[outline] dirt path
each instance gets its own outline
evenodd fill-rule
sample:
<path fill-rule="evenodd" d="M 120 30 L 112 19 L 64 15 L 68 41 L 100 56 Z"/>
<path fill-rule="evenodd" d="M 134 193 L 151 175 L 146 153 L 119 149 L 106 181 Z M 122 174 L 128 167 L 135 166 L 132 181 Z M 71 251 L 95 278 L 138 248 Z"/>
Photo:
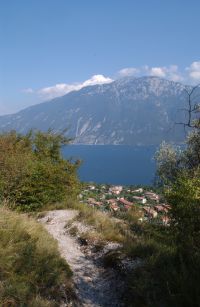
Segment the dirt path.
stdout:
<path fill-rule="evenodd" d="M 45 217 L 40 220 L 45 226 L 48 231 L 58 242 L 60 252 L 70 266 L 74 274 L 74 282 L 76 289 L 77 295 L 81 303 L 77 306 L 95 307 L 114 306 L 118 307 L 123 306 L 120 302 L 117 296 L 118 294 L 117 283 L 114 272 L 106 269 L 96 263 L 93 258 L 86 255 L 82 252 L 80 246 L 75 238 L 69 235 L 64 228 L 67 222 L 74 218 L 78 212 L 74 210 L 55 210 L 47 213 Z"/>

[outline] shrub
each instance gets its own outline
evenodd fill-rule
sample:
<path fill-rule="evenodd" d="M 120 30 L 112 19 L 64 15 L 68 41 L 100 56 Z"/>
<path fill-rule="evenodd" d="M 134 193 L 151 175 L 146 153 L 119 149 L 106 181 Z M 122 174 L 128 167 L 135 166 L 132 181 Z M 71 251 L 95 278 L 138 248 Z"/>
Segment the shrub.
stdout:
<path fill-rule="evenodd" d="M 17 208 L 18 210 L 25 211 L 34 210 L 39 208 L 48 203 L 53 203 L 65 200 L 70 196 L 71 198 L 78 194 L 79 187 L 79 183 L 76 172 L 78 165 L 78 161 L 73 164 L 69 161 L 63 159 L 60 152 L 61 146 L 68 141 L 59 134 L 54 134 L 50 131 L 46 133 L 38 132 L 34 134 L 31 132 L 25 136 L 18 135 L 16 132 L 11 132 L 7 134 L 0 135 L 0 196 L 2 200 L 6 199 L 12 204 L 12 208 Z"/>
<path fill-rule="evenodd" d="M 200 169 L 190 172 L 181 172 L 177 179 L 166 192 L 166 196 L 171 205 L 170 216 L 170 226 L 168 227 L 144 224 L 141 232 L 137 233 L 137 239 L 126 247 L 127 254 L 133 258 L 138 257 L 143 260 L 143 264 L 129 275 L 129 283 L 128 291 L 130 300 L 126 304 L 133 306 L 142 306 L 143 303 L 146 306 L 183 306 L 187 307 L 200 306 L 200 211 Z"/>

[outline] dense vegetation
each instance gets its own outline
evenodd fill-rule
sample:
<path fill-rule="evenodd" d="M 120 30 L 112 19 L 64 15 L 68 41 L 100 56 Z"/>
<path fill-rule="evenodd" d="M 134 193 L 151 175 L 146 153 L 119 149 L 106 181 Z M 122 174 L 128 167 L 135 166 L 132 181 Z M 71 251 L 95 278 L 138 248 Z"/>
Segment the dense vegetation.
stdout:
<path fill-rule="evenodd" d="M 189 95 L 188 120 L 183 126 L 190 129 L 187 137 L 185 146 L 182 150 L 169 144 L 163 143 L 156 155 L 157 165 L 158 182 L 164 193 L 166 200 L 171 206 L 170 215 L 170 227 L 144 224 L 137 229 L 137 240 L 129 246 L 129 253 L 131 257 L 139 257 L 143 262 L 129 277 L 129 296 L 127 304 L 131 306 L 200 306 L 200 122 L 199 115 L 200 109 L 197 103 L 192 104 L 192 97 L 193 91 Z M 132 228 L 136 230 L 134 222 Z"/>
<path fill-rule="evenodd" d="M 15 209 L 22 211 L 28 211 L 38 209 L 48 203 L 53 203 L 65 200 L 76 196 L 79 188 L 79 184 L 76 172 L 79 162 L 72 163 L 68 160 L 64 160 L 61 155 L 61 146 L 69 142 L 62 134 L 56 134 L 50 131 L 46 133 L 43 133 L 39 131 L 35 133 L 30 132 L 24 136 L 18 134 L 14 131 L 8 133 L 0 135 L 0 195 L 1 201 L 7 202 Z"/>
<path fill-rule="evenodd" d="M 47 204 L 55 207 L 57 202 L 64 201 L 75 198 L 79 190 L 79 183 L 76 172 L 79 162 L 73 163 L 62 158 L 61 153 L 61 146 L 69 141 L 60 134 L 56 134 L 50 131 L 43 133 L 39 131 L 34 133 L 30 132 L 24 136 L 18 134 L 14 131 L 0 135 L 0 201 L 2 208 L 0 211 L 0 306 L 59 306 L 63 303 L 68 303 L 71 301 L 73 294 L 71 279 L 72 273 L 66 262 L 60 257 L 56 243 L 51 237 L 43 228 L 43 227 L 26 216 L 8 210 L 25 211 L 42 210 Z"/>

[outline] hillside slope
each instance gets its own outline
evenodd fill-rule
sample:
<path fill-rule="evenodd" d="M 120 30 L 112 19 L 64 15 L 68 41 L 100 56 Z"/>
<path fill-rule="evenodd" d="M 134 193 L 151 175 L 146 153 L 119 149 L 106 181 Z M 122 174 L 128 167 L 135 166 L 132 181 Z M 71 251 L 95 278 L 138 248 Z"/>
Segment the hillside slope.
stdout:
<path fill-rule="evenodd" d="M 72 280 L 72 272 L 69 266 L 59 254 L 56 241 L 48 234 L 46 230 L 33 219 L 29 217 L 7 210 L 1 206 L 0 213 L 0 234 L 1 232 L 0 242 L 0 306 L 39 306 L 44 307 L 71 306 L 75 298 L 74 287 Z"/>

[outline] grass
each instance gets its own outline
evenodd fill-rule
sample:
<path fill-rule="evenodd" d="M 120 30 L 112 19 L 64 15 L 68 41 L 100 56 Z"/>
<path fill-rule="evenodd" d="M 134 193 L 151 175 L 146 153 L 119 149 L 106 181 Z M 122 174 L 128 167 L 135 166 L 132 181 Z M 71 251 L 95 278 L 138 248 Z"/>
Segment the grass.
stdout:
<path fill-rule="evenodd" d="M 107 241 L 122 242 L 124 241 L 125 235 L 124 230 L 122 226 L 122 222 L 119 221 L 117 222 L 111 218 L 108 214 L 104 213 L 92 208 L 83 205 L 79 211 L 79 215 L 77 217 L 78 221 L 81 221 L 88 225 L 92 226 L 94 230 L 93 232 L 93 236 L 97 235 L 97 238 Z"/>
<path fill-rule="evenodd" d="M 138 218 L 140 217 L 140 213 L 138 209 L 133 207 L 133 209 L 126 213 L 121 213 L 118 218 L 113 218 L 112 214 L 107 212 L 103 212 L 95 208 L 88 206 L 88 205 L 69 198 L 67 201 L 59 203 L 49 204 L 45 205 L 42 212 L 33 212 L 28 214 L 35 217 L 40 217 L 44 216 L 46 211 L 68 209 L 76 210 L 80 213 L 73 219 L 79 221 L 87 225 L 92 226 L 92 230 L 87 233 L 86 235 L 91 238 L 102 241 L 109 241 L 122 243 L 128 239 L 133 239 L 133 233 L 130 227 L 133 223 L 137 225 L 138 223 Z M 73 224 L 73 220 L 68 223 L 68 227 Z"/>
<path fill-rule="evenodd" d="M 102 212 L 85 204 L 70 199 L 66 202 L 45 206 L 45 211 L 35 213 L 32 217 L 43 217 L 46 211 L 62 209 L 73 209 L 79 211 L 74 220 L 89 226 L 87 231 L 80 234 L 78 227 L 72 220 L 67 225 L 70 234 L 90 243 L 99 250 L 109 241 L 121 243 L 121 247 L 104 255 L 103 262 L 105 266 L 117 269 L 123 274 L 125 291 L 124 292 L 124 301 L 126 306 L 176 306 L 177 298 L 177 293 L 173 291 L 178 283 L 180 289 L 183 283 L 178 274 L 182 268 L 177 266 L 176 250 L 168 227 L 146 223 L 139 223 L 140 211 L 136 208 L 130 211 L 121 213 L 115 219 L 111 214 Z M 0 306 L 59 306 L 63 296 L 73 300 L 73 292 L 71 282 L 71 272 L 67 264 L 59 256 L 56 243 L 41 226 L 32 219 L 22 215 L 2 209 L 0 213 Z M 125 257 L 132 261 L 140 259 L 140 265 L 127 271 L 121 270 L 121 261 Z M 175 296 L 175 305 L 172 301 Z"/>
<path fill-rule="evenodd" d="M 22 307 L 29 306 L 60 306 L 63 299 L 70 301 L 73 297 L 73 292 L 71 279 L 72 273 L 67 263 L 60 256 L 57 247 L 57 243 L 47 232 L 43 227 L 31 218 L 2 208 L 0 210 L 0 306 L 18 306 Z"/>
<path fill-rule="evenodd" d="M 166 283 L 169 279 L 168 268 L 172 271 L 171 267 L 174 260 L 174 249 L 171 243 L 171 237 L 168 228 L 147 223 L 140 223 L 138 220 L 140 216 L 140 210 L 134 208 L 127 212 L 121 212 L 116 216 L 119 218 L 114 218 L 111 214 L 102 212 L 85 204 L 72 201 L 56 205 L 56 209 L 74 209 L 79 211 L 78 215 L 73 219 L 91 227 L 88 231 L 79 235 L 82 239 L 86 239 L 89 243 L 99 244 L 100 249 L 108 241 L 121 243 L 121 247 L 106 254 L 103 259 L 105 267 L 121 268 L 121 259 L 128 257 L 132 261 L 140 259 L 141 261 L 139 266 L 130 270 L 127 275 L 123 275 L 125 288 L 125 296 L 124 301 L 127 306 L 160 306 L 159 304 L 167 301 L 167 287 Z M 73 220 L 68 225 L 70 233 L 77 236 L 78 230 L 73 224 Z M 48 206 L 48 209 L 55 209 L 55 207 Z"/>
<path fill-rule="evenodd" d="M 92 239 L 99 241 L 106 241 L 123 243 L 126 239 L 126 238 L 130 236 L 129 227 L 127 223 L 123 220 L 117 219 L 112 217 L 112 215 L 106 212 L 102 212 L 95 208 L 89 207 L 89 206 L 82 203 L 77 203 L 72 207 L 75 209 L 79 211 L 79 213 L 75 219 L 87 225 L 92 226 L 92 230 L 87 233 L 88 238 L 90 239 L 94 238 Z"/>
<path fill-rule="evenodd" d="M 68 201 L 60 203 L 46 205 L 43 212 L 33 213 L 36 217 L 45 215 L 45 211 L 53 210 L 66 209 L 70 209 L 77 210 L 79 213 L 74 219 L 87 225 L 92 226 L 92 230 L 84 234 L 88 239 L 98 241 L 124 242 L 124 241 L 128 234 L 130 236 L 128 224 L 124 220 L 116 219 L 112 218 L 112 215 L 106 212 L 102 212 L 95 208 L 90 207 L 86 204 L 75 201 L 73 199 L 69 199 Z M 73 220 L 67 224 L 67 228 L 68 227 L 73 224 Z"/>

